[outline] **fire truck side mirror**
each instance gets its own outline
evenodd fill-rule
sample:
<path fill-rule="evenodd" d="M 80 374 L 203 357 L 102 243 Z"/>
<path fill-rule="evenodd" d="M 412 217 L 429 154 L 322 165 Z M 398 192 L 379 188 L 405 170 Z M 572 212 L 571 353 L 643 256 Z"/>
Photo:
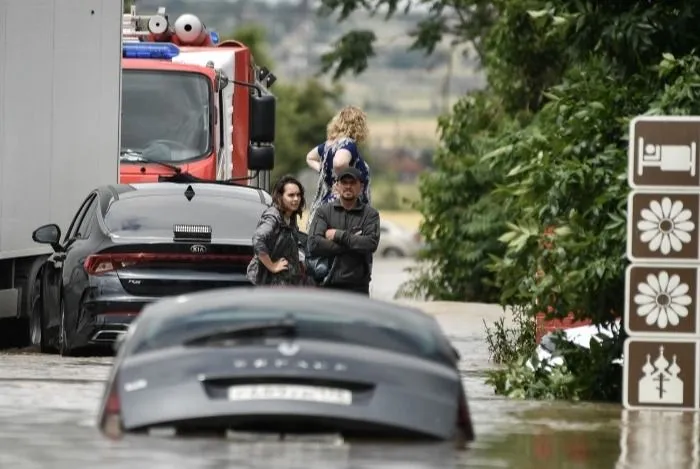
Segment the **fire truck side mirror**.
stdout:
<path fill-rule="evenodd" d="M 261 96 L 251 95 L 250 100 L 250 141 L 257 143 L 273 143 L 275 138 L 276 110 L 276 99 L 273 95 L 265 94 Z"/>
<path fill-rule="evenodd" d="M 274 167 L 274 145 L 269 145 L 259 146 L 250 144 L 248 148 L 248 170 L 253 171 L 271 171 Z"/>

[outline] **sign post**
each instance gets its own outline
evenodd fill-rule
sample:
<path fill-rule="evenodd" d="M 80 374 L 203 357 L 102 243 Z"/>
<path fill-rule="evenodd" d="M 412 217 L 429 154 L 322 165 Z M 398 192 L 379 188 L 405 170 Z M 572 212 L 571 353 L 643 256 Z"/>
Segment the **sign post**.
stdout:
<path fill-rule="evenodd" d="M 627 256 L 631 263 L 626 270 L 624 327 L 629 337 L 624 344 L 623 404 L 628 409 L 700 410 L 700 308 L 698 299 L 700 292 L 700 169 L 698 161 L 700 142 L 700 116 L 638 116 L 630 122 L 628 157 L 628 183 L 631 188 L 627 208 Z"/>

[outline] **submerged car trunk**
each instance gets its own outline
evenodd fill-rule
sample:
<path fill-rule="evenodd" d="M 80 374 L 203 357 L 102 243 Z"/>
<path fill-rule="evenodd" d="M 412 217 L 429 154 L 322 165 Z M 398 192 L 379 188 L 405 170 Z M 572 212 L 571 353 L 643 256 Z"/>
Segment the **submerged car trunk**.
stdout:
<path fill-rule="evenodd" d="M 336 432 L 354 436 L 382 435 L 398 437 L 417 436 L 425 438 L 439 438 L 451 434 L 455 427 L 461 385 L 458 373 L 445 365 L 400 354 L 363 347 L 317 341 L 298 340 L 300 351 L 290 357 L 280 352 L 279 341 L 233 347 L 212 346 L 187 348 L 177 347 L 138 354 L 127 359 L 120 371 L 119 385 L 122 391 L 125 427 L 129 429 L 165 426 L 287 433 L 308 432 Z M 352 396 L 347 402 L 337 396 Z"/>

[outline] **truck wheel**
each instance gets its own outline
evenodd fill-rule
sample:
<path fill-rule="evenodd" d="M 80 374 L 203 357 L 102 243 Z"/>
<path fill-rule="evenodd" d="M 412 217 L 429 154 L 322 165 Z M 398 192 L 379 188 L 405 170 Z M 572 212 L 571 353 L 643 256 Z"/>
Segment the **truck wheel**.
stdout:
<path fill-rule="evenodd" d="M 15 283 L 20 289 L 20 295 L 19 300 L 20 306 L 19 317 L 15 320 L 11 320 L 17 325 L 13 329 L 15 332 L 12 343 L 7 345 L 14 347 L 24 347 L 28 345 L 32 345 L 31 317 L 33 312 L 35 292 L 35 285 L 39 283 L 40 279 L 40 273 L 45 261 L 49 256 L 43 255 L 17 265 L 17 269 L 15 277 Z"/>
<path fill-rule="evenodd" d="M 28 314 L 29 332 L 31 345 L 35 347 L 39 347 L 41 353 L 56 353 L 56 348 L 52 346 L 50 338 L 46 330 L 46 320 L 43 302 L 43 298 L 41 294 L 41 280 L 37 279 L 32 290 L 32 296 L 31 309 Z"/>
<path fill-rule="evenodd" d="M 43 312 L 41 292 L 41 285 L 39 280 L 34 280 L 31 291 L 31 306 L 28 312 L 29 335 L 30 339 L 30 345 L 37 347 L 40 347 L 42 353 L 45 353 L 44 346 L 45 341 L 44 336 L 44 329 Z"/>

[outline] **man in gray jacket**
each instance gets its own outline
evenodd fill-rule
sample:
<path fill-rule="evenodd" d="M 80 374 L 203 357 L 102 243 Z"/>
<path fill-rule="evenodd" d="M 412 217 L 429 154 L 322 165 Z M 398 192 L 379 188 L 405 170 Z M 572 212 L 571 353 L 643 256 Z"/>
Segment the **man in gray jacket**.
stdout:
<path fill-rule="evenodd" d="M 372 207 L 361 202 L 359 198 L 362 192 L 364 182 L 361 172 L 355 168 L 349 167 L 340 171 L 337 175 L 337 183 L 338 199 L 319 207 L 309 229 L 309 255 L 313 257 L 327 257 L 336 261 L 325 287 L 369 295 L 369 289 L 373 256 L 377 249 L 380 237 L 379 213 Z"/>

